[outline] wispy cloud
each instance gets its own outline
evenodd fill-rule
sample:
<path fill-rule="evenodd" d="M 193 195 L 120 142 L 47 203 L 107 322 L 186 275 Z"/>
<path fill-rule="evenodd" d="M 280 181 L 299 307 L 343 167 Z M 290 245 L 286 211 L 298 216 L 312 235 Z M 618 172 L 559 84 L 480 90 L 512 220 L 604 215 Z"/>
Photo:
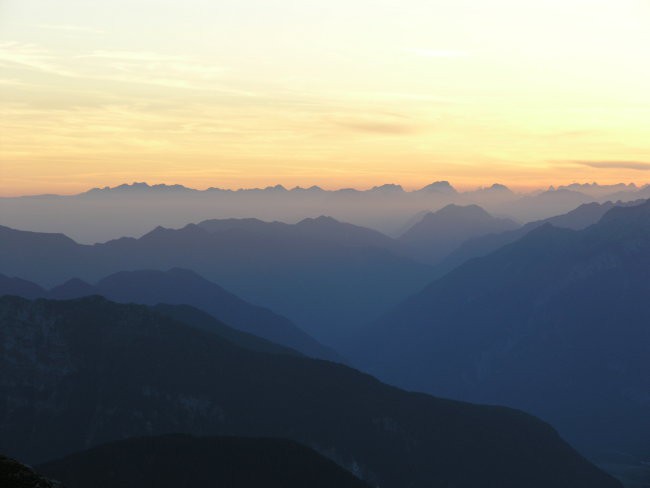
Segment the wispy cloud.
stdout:
<path fill-rule="evenodd" d="M 45 50 L 35 45 L 15 42 L 0 42 L 0 65 L 5 67 L 18 66 L 62 76 L 74 76 L 74 73 L 62 67 L 55 62 L 55 58 Z"/>
<path fill-rule="evenodd" d="M 149 85 L 178 89 L 199 90 L 233 96 L 246 97 L 257 96 L 254 92 L 227 85 L 223 79 L 223 75 L 230 72 L 228 68 L 188 57 L 158 54 L 154 52 L 138 51 L 96 51 L 71 57 L 57 55 L 38 45 L 10 41 L 0 43 L 0 67 L 27 69 L 47 74 L 71 78 L 112 82 Z M 77 63 L 74 59 L 86 59 L 87 63 Z"/>
<path fill-rule="evenodd" d="M 570 161 L 573 163 L 599 169 L 628 169 L 650 171 L 650 162 L 636 161 L 588 161 L 578 160 L 576 161 Z"/>

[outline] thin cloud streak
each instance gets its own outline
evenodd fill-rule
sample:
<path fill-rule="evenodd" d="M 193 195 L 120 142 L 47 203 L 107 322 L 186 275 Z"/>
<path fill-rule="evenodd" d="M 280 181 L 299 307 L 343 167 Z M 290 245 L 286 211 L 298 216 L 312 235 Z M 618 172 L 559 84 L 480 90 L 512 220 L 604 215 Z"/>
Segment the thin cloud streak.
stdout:
<path fill-rule="evenodd" d="M 570 161 L 573 163 L 598 169 L 628 169 L 650 171 L 650 162 L 634 161 Z"/>

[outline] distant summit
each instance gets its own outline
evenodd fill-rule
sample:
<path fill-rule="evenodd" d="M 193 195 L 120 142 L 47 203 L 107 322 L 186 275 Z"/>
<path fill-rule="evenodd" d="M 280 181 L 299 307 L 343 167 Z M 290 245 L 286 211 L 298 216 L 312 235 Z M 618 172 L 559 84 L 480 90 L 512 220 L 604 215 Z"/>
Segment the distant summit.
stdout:
<path fill-rule="evenodd" d="M 199 190 L 189 188 L 179 184 L 168 185 L 166 184 L 158 184 L 150 185 L 145 182 L 134 182 L 130 184 L 123 184 L 113 187 L 106 186 L 101 188 L 93 188 L 81 194 L 84 195 L 92 195 L 112 193 L 128 193 L 147 192 L 151 191 L 156 192 L 195 192 Z"/>
<path fill-rule="evenodd" d="M 468 239 L 493 233 L 516 229 L 519 225 L 512 220 L 494 217 L 478 205 L 461 206 L 454 204 L 450 204 L 435 212 L 427 213 L 416 223 L 402 235 L 399 239 L 409 250 L 416 257 L 424 262 L 434 264 L 446 256 Z"/>
<path fill-rule="evenodd" d="M 375 186 L 369 190 L 369 192 L 384 193 L 403 193 L 404 191 L 403 186 L 396 184 L 385 184 L 380 186 Z"/>
<path fill-rule="evenodd" d="M 456 189 L 447 181 L 436 181 L 416 191 L 424 193 L 433 193 L 454 194 L 458 193 Z"/>
<path fill-rule="evenodd" d="M 505 185 L 499 183 L 495 183 L 490 186 L 485 187 L 481 187 L 475 190 L 466 193 L 476 196 L 483 195 L 481 196 L 506 197 L 514 196 L 514 192 L 509 188 Z"/>

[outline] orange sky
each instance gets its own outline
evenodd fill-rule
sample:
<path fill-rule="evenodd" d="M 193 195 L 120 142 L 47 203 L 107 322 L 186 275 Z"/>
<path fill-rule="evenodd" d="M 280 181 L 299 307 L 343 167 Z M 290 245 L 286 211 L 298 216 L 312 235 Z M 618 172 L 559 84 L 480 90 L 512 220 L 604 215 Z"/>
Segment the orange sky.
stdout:
<path fill-rule="evenodd" d="M 5 0 L 0 3 L 0 196 L 49 192 L 74 193 L 92 187 L 136 181 L 179 183 L 194 187 L 253 187 L 280 183 L 286 186 L 367 187 L 392 181 L 412 189 L 445 178 L 461 189 L 501 182 L 518 189 L 586 181 L 647 183 L 650 177 L 650 5 L 647 1 L 574 0 L 514 1 L 367 0 L 343 1 L 193 0 L 179 1 L 141 0 L 94 2 L 79 0 Z"/>

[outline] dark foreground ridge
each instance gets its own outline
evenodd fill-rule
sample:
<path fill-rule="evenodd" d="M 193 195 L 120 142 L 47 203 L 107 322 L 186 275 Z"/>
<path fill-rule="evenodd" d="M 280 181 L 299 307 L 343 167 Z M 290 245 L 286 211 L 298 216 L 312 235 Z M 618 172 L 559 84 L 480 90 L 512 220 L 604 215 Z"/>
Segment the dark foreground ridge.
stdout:
<path fill-rule="evenodd" d="M 178 432 L 199 435 L 223 435 L 288 438 L 311 447 L 378 487 L 456 487 L 497 486 L 503 488 L 619 488 L 620 484 L 588 462 L 560 438 L 549 425 L 529 415 L 507 408 L 481 406 L 435 398 L 424 394 L 407 393 L 343 365 L 301 357 L 248 350 L 218 336 L 156 313 L 146 306 L 118 304 L 96 297 L 68 301 L 34 300 L 8 297 L 0 298 L 0 366 L 0 397 L 7 399 L 0 407 L 0 451 L 32 463 L 47 461 L 100 444 L 125 438 Z"/>
<path fill-rule="evenodd" d="M 0 487 L 5 488 L 67 488 L 57 482 L 50 480 L 42 476 L 31 468 L 13 459 L 0 455 Z"/>
<path fill-rule="evenodd" d="M 107 444 L 68 456 L 62 459 L 39 466 L 40 472 L 64 482 L 67 488 L 141 488 L 145 487 L 168 488 L 188 487 L 271 488 L 370 488 L 368 485 L 340 466 L 311 449 L 289 440 L 224 437 L 199 438 L 181 434 L 156 437 L 136 438 Z"/>

